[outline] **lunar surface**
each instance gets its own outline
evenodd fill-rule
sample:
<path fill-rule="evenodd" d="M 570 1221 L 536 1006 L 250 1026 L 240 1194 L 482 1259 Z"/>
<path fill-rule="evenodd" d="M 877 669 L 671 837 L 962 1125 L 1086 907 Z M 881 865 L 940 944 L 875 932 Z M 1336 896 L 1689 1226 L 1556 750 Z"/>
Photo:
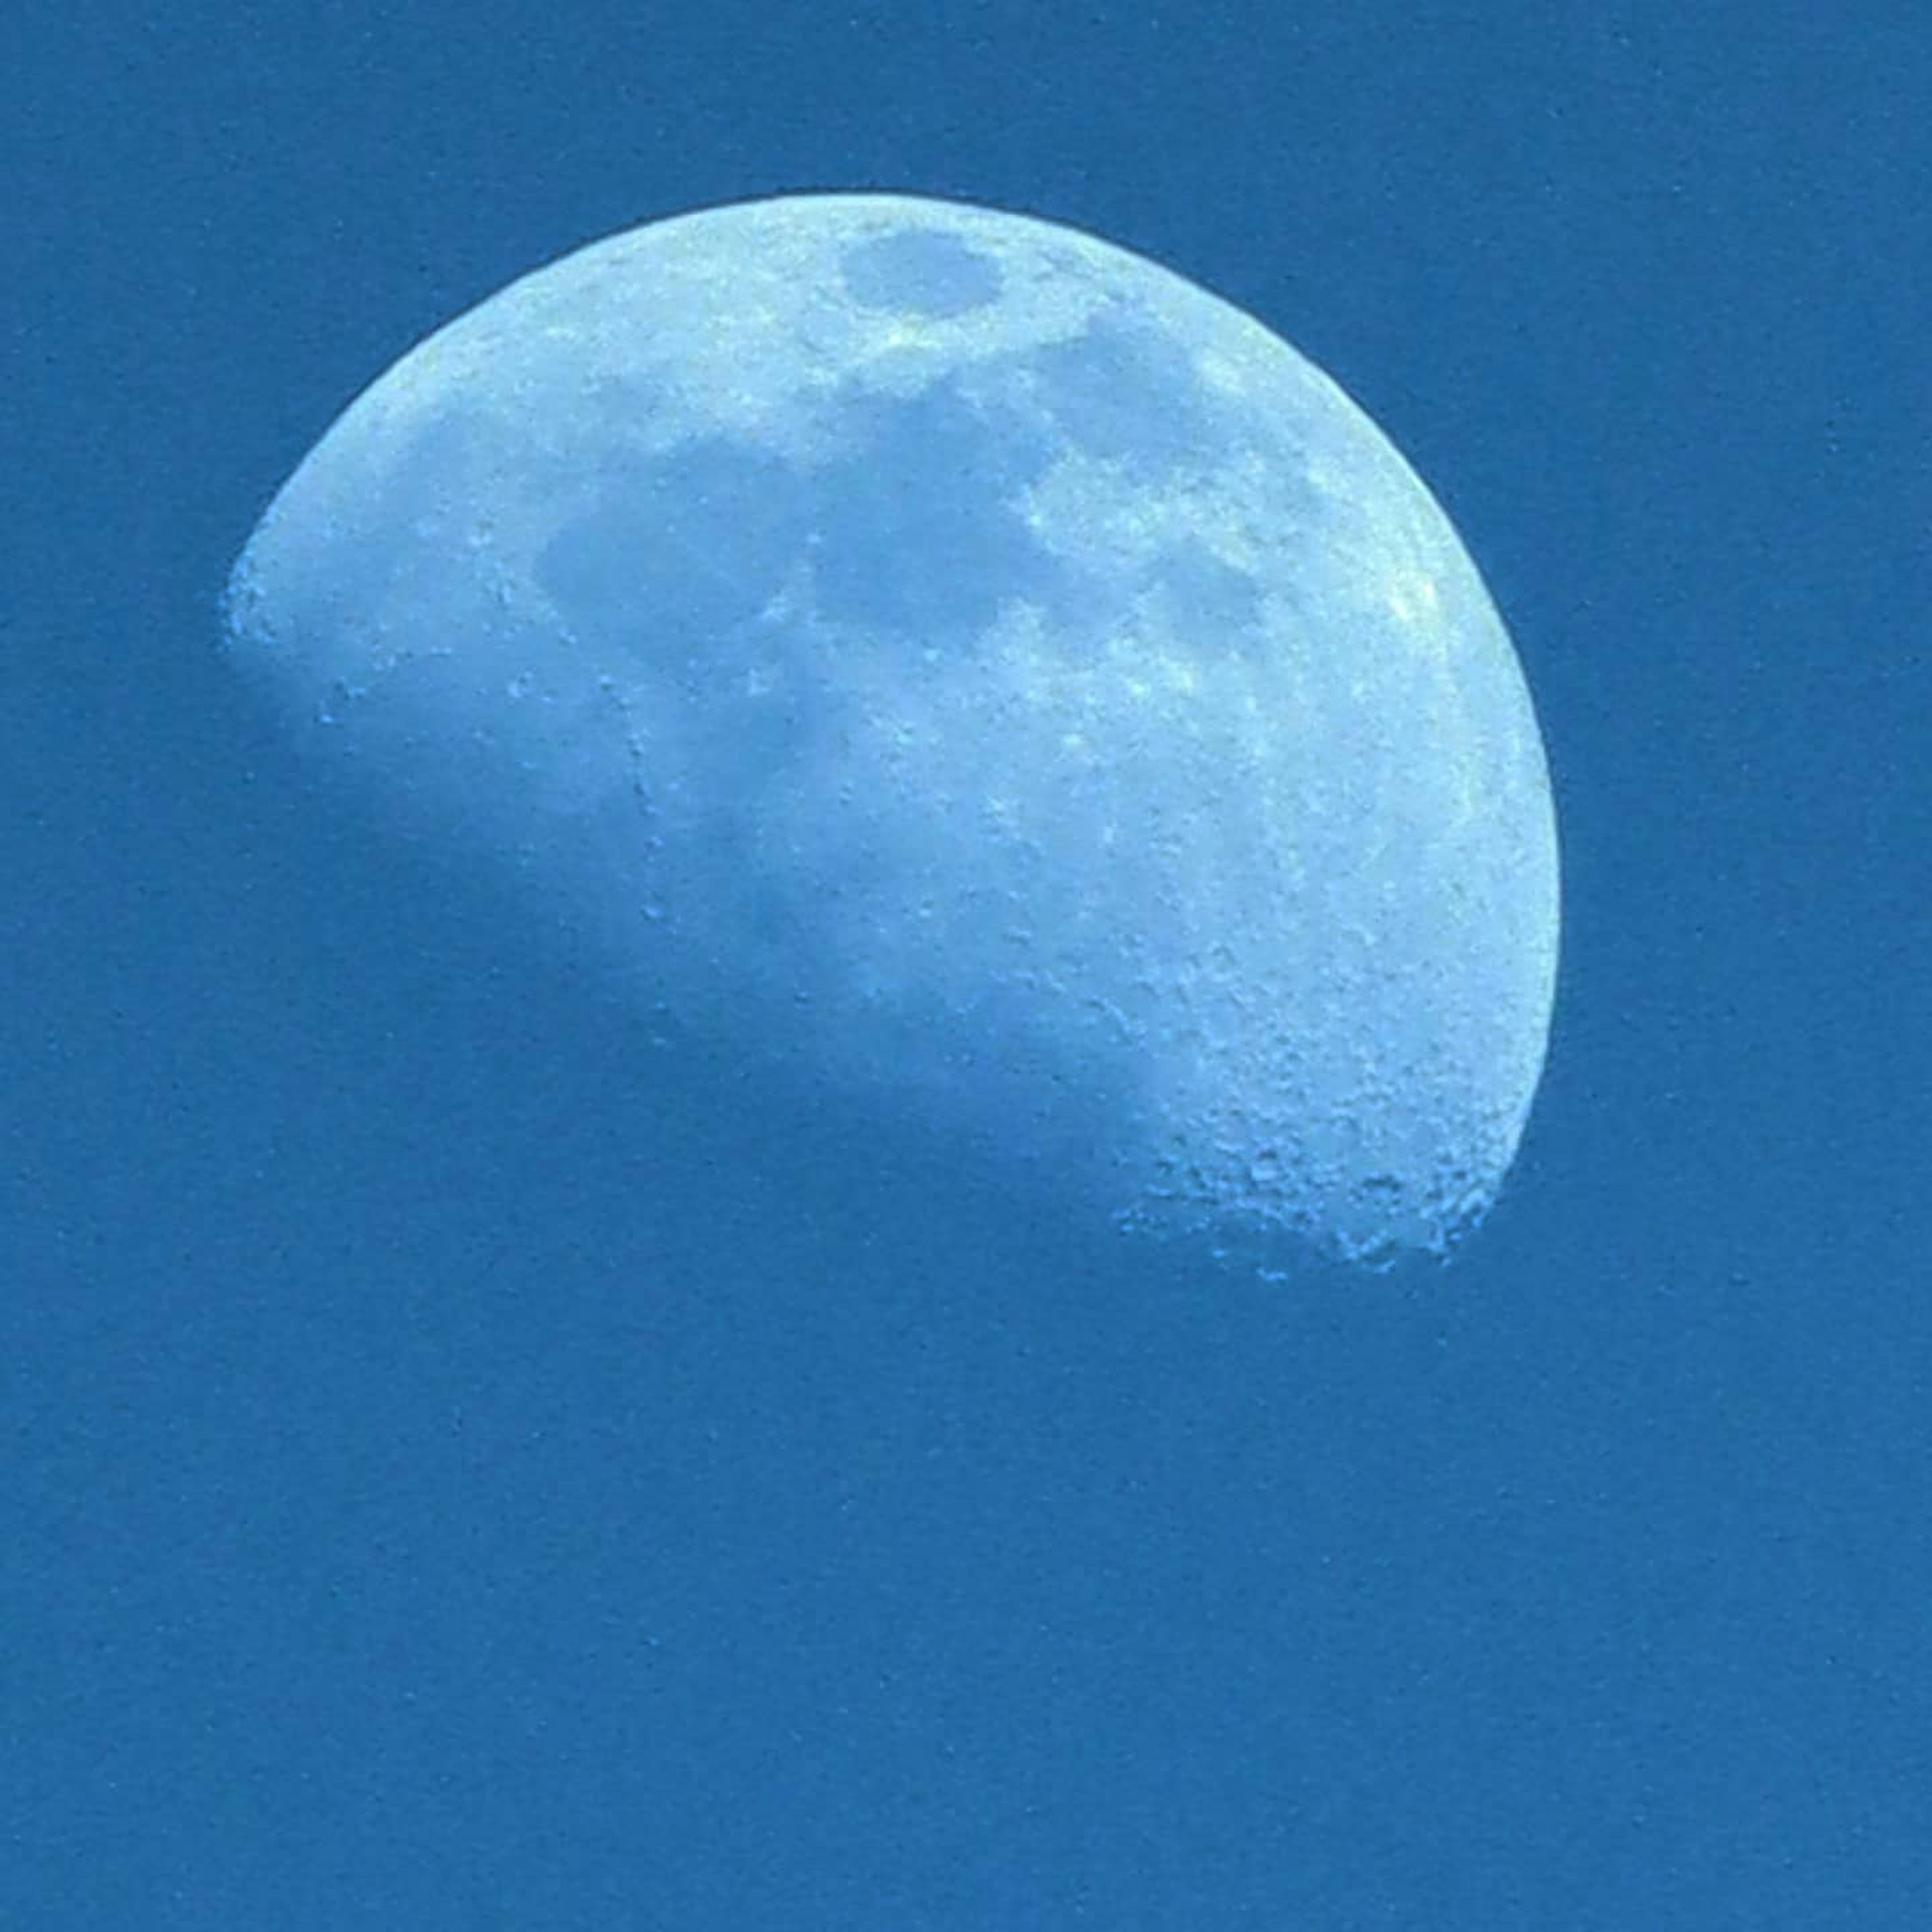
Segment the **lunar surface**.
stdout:
<path fill-rule="evenodd" d="M 1329 379 L 1255 320 L 1148 260 L 1063 226 L 968 206 L 886 196 L 780 197 L 669 219 L 596 244 L 510 286 L 408 353 L 344 413 L 275 498 L 234 571 L 227 606 L 231 650 L 309 746 L 406 821 L 513 872 L 532 916 L 588 932 L 641 1002 L 752 1077 L 761 1068 L 877 1116 L 958 1136 L 1132 1230 L 1228 1254 L 1359 1258 L 1445 1250 L 1486 1211 L 1516 1150 L 1544 1063 L 1558 938 L 1557 842 L 1542 743 L 1510 638 L 1446 516 L 1388 441 Z"/>

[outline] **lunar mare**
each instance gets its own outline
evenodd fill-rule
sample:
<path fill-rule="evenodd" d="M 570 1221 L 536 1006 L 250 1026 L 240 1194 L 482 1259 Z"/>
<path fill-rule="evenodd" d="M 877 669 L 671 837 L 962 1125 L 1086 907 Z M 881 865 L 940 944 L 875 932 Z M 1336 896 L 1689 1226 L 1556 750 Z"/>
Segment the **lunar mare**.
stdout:
<path fill-rule="evenodd" d="M 1492 1202 L 1520 1138 L 1545 1056 L 1559 930 L 1556 830 L 1541 740 L 1510 641 L 1454 530 L 1394 448 L 1330 380 L 1258 322 L 1163 268 L 1066 227 L 972 206 L 889 196 L 786 196 L 669 219 L 594 244 L 512 286 L 410 352 L 345 411 L 276 497 L 235 568 L 227 604 L 231 650 L 304 741 L 400 813 L 514 871 L 533 909 L 573 920 L 692 1036 L 878 1111 L 882 1133 L 910 1108 L 1150 1234 L 1260 1256 L 1299 1245 L 1358 1259 L 1447 1248 Z"/>

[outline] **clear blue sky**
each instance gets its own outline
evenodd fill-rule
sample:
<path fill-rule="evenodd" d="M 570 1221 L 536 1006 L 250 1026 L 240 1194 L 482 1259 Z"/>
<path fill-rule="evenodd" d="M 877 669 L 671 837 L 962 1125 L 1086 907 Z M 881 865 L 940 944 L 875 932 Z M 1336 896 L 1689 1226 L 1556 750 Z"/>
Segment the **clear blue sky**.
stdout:
<path fill-rule="evenodd" d="M 1932 1343 L 1926 892 L 1932 40 L 1916 5 L 946 7 L 115 4 L 16 3 L 0 21 L 0 790 L 8 926 L 0 965 L 0 1927 L 880 1932 L 1027 1928 L 1921 1928 L 1932 1889 Z M 443 851 L 386 841 L 291 761 L 218 662 L 214 599 L 265 498 L 346 400 L 412 342 L 512 277 L 599 234 L 698 204 L 814 186 L 915 189 L 1048 214 L 1144 250 L 1250 308 L 1335 374 L 1393 435 L 1450 508 L 1511 624 L 1550 742 L 1567 868 L 1564 969 L 1548 1079 L 1504 1206 L 1453 1268 L 1263 1289 L 1092 1250 L 969 1180 L 880 1188 L 860 1133 L 802 1147 L 767 1108 L 668 1102 L 623 1005 L 508 917 Z"/>

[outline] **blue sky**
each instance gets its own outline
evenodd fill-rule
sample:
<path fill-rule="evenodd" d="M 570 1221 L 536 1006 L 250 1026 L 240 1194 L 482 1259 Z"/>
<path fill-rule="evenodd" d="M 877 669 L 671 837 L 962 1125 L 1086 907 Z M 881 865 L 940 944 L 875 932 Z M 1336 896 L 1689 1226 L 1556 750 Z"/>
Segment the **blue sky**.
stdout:
<path fill-rule="evenodd" d="M 1075 8 L 371 7 L 11 8 L 0 32 L 7 380 L 0 394 L 0 710 L 10 921 L 1 1009 L 9 1150 L 0 1185 L 0 1921 L 32 1928 L 418 1928 L 1917 1927 L 1932 1885 L 1927 1146 L 1925 250 L 1932 50 L 1912 8 Z M 623 1003 L 430 842 L 397 844 L 287 754 L 215 650 L 220 584 L 268 495 L 346 401 L 412 342 L 510 278 L 597 236 L 679 209 L 790 188 L 955 194 L 1065 220 L 1153 255 L 1252 310 L 1338 376 L 1447 504 L 1511 625 L 1547 738 L 1564 844 L 1565 951 L 1549 1072 L 1515 1178 L 1493 1220 L 1451 1268 L 1267 1288 L 1084 1246 L 1048 1214 L 914 1148 L 882 1180 L 861 1121 L 800 1137 L 724 1062 L 664 1095 Z"/>

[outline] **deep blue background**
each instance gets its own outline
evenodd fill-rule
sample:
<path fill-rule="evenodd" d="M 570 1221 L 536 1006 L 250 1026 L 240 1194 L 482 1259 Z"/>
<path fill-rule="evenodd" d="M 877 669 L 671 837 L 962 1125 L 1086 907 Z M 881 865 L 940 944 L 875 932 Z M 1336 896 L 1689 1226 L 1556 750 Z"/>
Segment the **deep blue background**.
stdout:
<path fill-rule="evenodd" d="M 1926 940 L 1932 42 L 1919 4 L 10 4 L 0 18 L 0 1927 L 468 1928 L 1922 1928 L 1932 1922 L 1932 1327 Z M 1064 219 L 1148 253 L 1254 310 L 1350 388 L 1444 499 L 1513 626 L 1549 740 L 1565 842 L 1566 956 L 1550 1075 L 1504 1206 L 1451 1269 L 1267 1290 L 1090 1250 L 977 1184 L 800 1138 L 750 1092 L 735 1120 L 655 1090 L 631 1015 L 436 852 L 388 844 L 291 764 L 219 662 L 214 599 L 266 498 L 355 391 L 455 312 L 582 241 L 678 209 L 782 188 L 869 185 L 958 195 Z"/>

